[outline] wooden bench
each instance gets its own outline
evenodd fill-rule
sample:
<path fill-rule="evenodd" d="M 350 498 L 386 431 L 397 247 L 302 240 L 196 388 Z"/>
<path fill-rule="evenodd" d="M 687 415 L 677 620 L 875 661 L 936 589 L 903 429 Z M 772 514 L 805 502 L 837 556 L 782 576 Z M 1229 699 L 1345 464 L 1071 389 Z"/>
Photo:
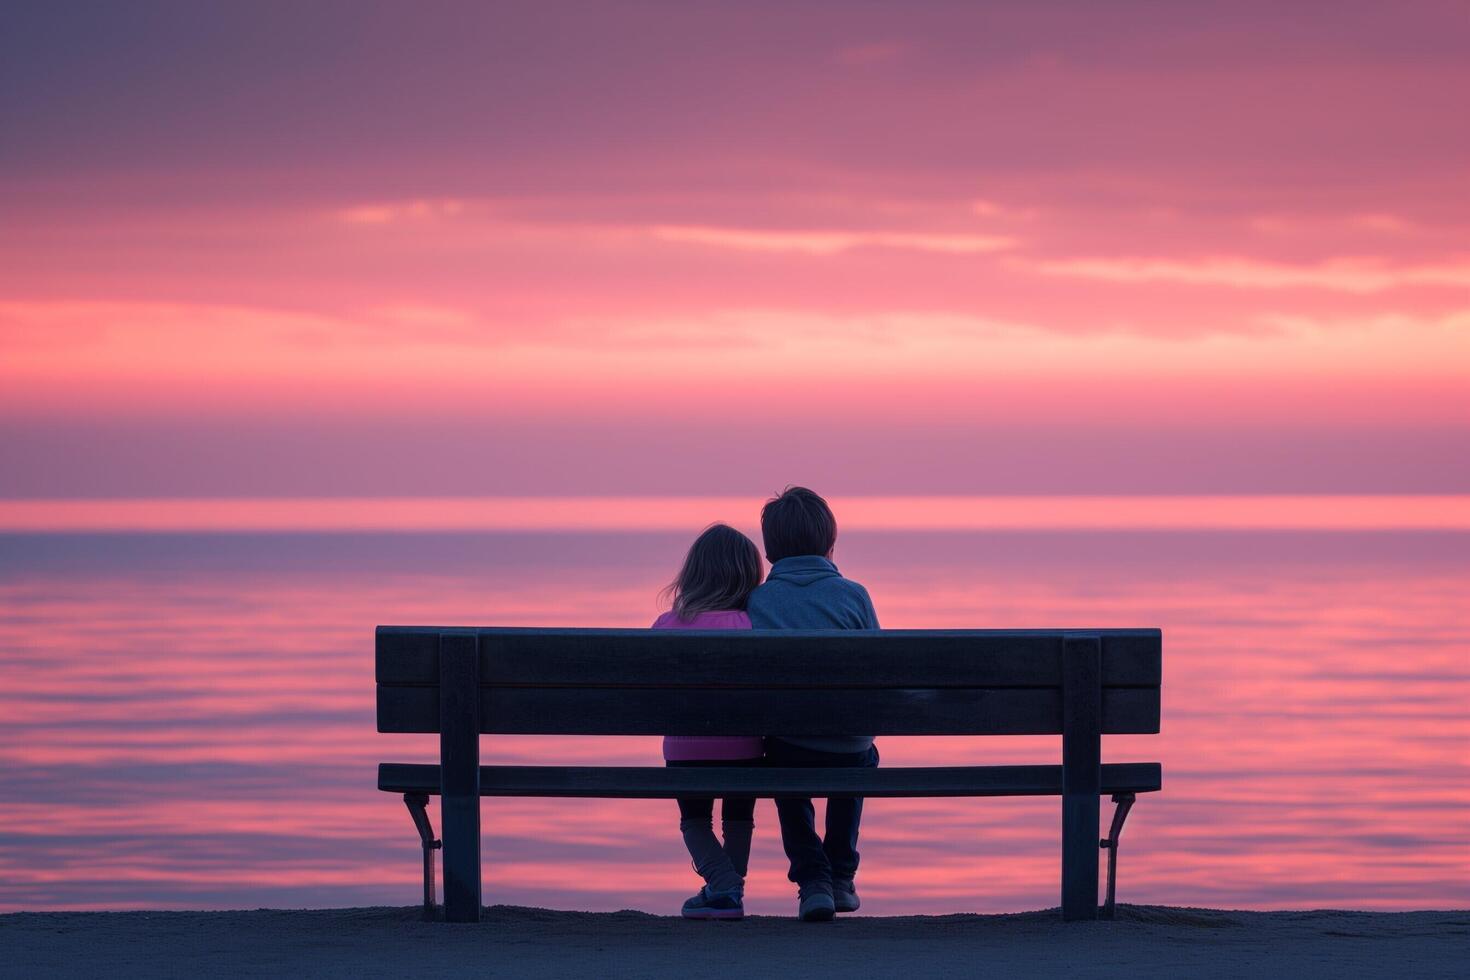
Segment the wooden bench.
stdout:
<path fill-rule="evenodd" d="M 383 627 L 376 634 L 377 731 L 440 734 L 440 765 L 383 763 L 379 768 L 379 789 L 403 794 L 424 845 L 425 914 L 434 915 L 434 834 L 425 808 L 430 795 L 441 795 L 445 919 L 477 922 L 481 912 L 480 796 L 670 798 L 681 796 L 829 797 L 1062 796 L 1062 916 L 1070 921 L 1098 917 L 1099 796 L 1109 794 L 1117 805 L 1111 831 L 1100 845 L 1109 851 L 1106 914 L 1114 907 L 1117 840 L 1135 794 L 1161 789 L 1159 763 L 1101 764 L 1101 734 L 1159 732 L 1162 636 L 1158 630 L 910 630 L 805 632 Z M 1062 764 L 862 769 L 480 766 L 480 734 L 597 735 L 1061 735 Z"/>

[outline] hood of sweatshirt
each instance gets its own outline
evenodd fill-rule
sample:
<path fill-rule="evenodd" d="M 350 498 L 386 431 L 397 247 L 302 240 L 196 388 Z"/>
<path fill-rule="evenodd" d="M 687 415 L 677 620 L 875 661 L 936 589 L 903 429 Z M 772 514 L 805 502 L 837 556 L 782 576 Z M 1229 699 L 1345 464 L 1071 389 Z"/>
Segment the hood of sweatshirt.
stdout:
<path fill-rule="evenodd" d="M 830 560 L 820 556 L 795 556 L 782 559 L 772 565 L 767 578 L 768 582 L 780 582 L 799 587 L 806 587 L 816 582 L 840 576 L 838 569 Z"/>

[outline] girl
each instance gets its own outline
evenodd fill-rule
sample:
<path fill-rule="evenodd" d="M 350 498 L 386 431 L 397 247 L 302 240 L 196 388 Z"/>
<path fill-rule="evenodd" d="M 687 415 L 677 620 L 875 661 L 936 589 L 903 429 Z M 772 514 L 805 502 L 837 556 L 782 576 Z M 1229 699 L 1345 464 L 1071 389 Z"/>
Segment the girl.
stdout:
<path fill-rule="evenodd" d="M 690 547 L 678 576 L 663 594 L 672 596 L 672 609 L 653 622 L 654 629 L 748 629 L 752 627 L 745 611 L 750 592 L 762 581 L 762 566 L 758 550 L 750 539 L 727 525 L 716 523 L 707 528 Z M 683 904 L 682 916 L 694 919 L 738 919 L 743 917 L 743 893 L 753 830 L 754 798 L 722 799 L 723 846 L 713 833 L 713 798 L 680 799 L 680 829 L 696 870 L 706 882 L 701 891 Z M 662 747 L 667 766 L 757 766 L 765 750 L 760 736 L 666 736 Z"/>

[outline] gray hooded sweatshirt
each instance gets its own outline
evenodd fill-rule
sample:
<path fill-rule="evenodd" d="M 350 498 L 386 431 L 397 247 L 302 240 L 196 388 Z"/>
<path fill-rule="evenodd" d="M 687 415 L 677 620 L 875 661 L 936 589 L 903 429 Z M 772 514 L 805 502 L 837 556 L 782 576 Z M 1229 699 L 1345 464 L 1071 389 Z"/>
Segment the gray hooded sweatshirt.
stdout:
<path fill-rule="evenodd" d="M 834 629 L 874 630 L 880 628 L 871 599 L 863 586 L 842 576 L 834 564 L 823 556 L 790 556 L 774 563 L 765 583 L 757 587 L 749 596 L 748 611 L 753 629 L 827 630 Z M 861 753 L 872 745 L 873 736 L 782 738 L 786 742 L 813 750 L 837 753 Z"/>

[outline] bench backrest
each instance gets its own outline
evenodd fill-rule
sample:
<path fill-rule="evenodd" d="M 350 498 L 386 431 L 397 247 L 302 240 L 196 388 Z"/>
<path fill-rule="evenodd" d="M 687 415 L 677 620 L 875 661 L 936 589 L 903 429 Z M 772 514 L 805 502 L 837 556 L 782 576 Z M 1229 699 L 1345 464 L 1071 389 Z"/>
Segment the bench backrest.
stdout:
<path fill-rule="evenodd" d="M 688 631 L 633 629 L 381 627 L 376 631 L 377 726 L 380 732 L 440 732 L 441 705 L 459 701 L 461 692 L 441 689 L 441 647 L 455 664 L 450 684 L 478 687 L 479 732 L 513 734 L 936 735 L 1062 734 L 1065 688 L 1100 689 L 1100 733 L 1158 733 L 1160 716 L 1161 634 L 1157 629 L 1085 630 Z"/>

